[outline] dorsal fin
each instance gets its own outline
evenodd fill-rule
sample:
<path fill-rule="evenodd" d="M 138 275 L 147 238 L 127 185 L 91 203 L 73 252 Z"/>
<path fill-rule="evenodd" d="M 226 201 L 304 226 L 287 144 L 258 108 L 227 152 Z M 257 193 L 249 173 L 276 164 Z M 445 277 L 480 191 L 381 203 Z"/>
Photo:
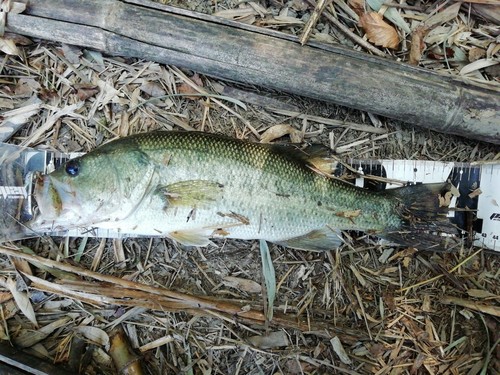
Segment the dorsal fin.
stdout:
<path fill-rule="evenodd" d="M 302 147 L 298 144 L 291 143 L 289 144 L 271 144 L 273 148 L 282 152 L 284 152 L 294 158 L 302 161 L 312 166 L 315 170 L 329 175 L 333 173 L 339 161 L 335 158 L 332 150 L 326 146 L 319 144 L 315 144 Z"/>

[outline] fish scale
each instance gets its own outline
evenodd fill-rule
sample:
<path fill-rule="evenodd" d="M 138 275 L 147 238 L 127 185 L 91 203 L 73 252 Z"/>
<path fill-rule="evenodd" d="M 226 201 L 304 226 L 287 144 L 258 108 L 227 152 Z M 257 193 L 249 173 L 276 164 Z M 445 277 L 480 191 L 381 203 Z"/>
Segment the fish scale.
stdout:
<path fill-rule="evenodd" d="M 137 137 L 138 148 L 149 155 L 167 149 L 173 151 L 169 164 L 171 172 L 166 172 L 164 183 L 175 182 L 186 179 L 186 171 L 193 170 L 195 179 L 216 180 L 231 189 L 237 199 L 231 199 L 232 194 L 228 193 L 224 196 L 227 201 L 220 209 L 233 208 L 237 212 L 243 212 L 247 215 L 252 215 L 241 206 L 252 206 L 239 197 L 242 193 L 257 194 L 262 201 L 254 201 L 254 206 L 260 206 L 259 213 L 266 213 L 265 220 L 272 215 L 271 210 L 279 210 L 282 203 L 288 209 L 280 211 L 286 216 L 281 221 L 290 221 L 290 231 L 297 231 L 297 225 L 307 230 L 312 230 L 306 223 L 315 217 L 327 217 L 331 222 L 323 220 L 321 224 L 336 224 L 331 219 L 332 213 L 356 209 L 361 209 L 367 213 L 374 210 L 373 203 L 377 203 L 377 210 L 385 206 L 387 214 L 390 210 L 381 198 L 374 202 L 378 197 L 371 197 L 368 193 L 317 174 L 301 162 L 288 157 L 278 150 L 258 144 L 250 143 L 193 132 L 189 133 L 170 133 L 146 134 Z M 359 229 L 379 229 L 380 225 L 371 218 L 365 219 L 368 215 L 362 215 L 357 222 Z M 389 219 L 390 225 L 398 225 L 400 221 L 396 216 Z M 195 159 L 200 163 L 197 168 L 193 168 L 189 160 Z M 337 189 L 340 184 L 344 190 L 331 194 L 332 190 Z M 248 180 L 255 181 L 260 180 L 260 184 L 248 184 Z M 314 207 L 314 202 L 322 202 L 322 207 Z M 229 166 L 236 164 L 236 168 L 226 168 L 225 163 Z M 336 220 L 347 222 L 349 220 L 340 218 Z M 295 197 L 297 203 L 289 202 Z M 253 228 L 252 236 L 257 235 Z M 385 217 L 383 225 L 388 223 Z"/>
<path fill-rule="evenodd" d="M 294 147 L 252 143 L 218 135 L 196 132 L 155 132 L 139 134 L 110 142 L 83 156 L 69 161 L 54 172 L 38 180 L 35 194 L 42 214 L 35 224 L 39 228 L 87 227 L 111 229 L 124 233 L 169 237 L 187 245 L 202 246 L 208 244 L 211 237 L 221 237 L 245 239 L 262 239 L 293 247 L 314 250 L 332 248 L 340 244 L 340 230 L 360 230 L 386 237 L 401 243 L 418 241 L 415 235 L 398 236 L 398 230 L 408 233 L 445 228 L 445 222 L 438 225 L 437 193 L 443 188 L 443 184 L 397 189 L 380 193 L 368 191 L 330 177 L 325 173 L 316 169 L 309 154 Z"/>

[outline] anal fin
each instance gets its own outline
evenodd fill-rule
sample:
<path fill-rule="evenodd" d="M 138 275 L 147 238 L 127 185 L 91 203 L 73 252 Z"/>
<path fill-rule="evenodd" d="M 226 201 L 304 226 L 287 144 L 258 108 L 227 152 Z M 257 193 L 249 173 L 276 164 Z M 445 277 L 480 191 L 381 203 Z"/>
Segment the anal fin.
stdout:
<path fill-rule="evenodd" d="M 343 243 L 341 231 L 326 226 L 325 228 L 314 230 L 302 236 L 291 238 L 287 240 L 275 242 L 277 244 L 283 246 L 301 250 L 314 251 L 326 251 L 336 249 Z"/>
<path fill-rule="evenodd" d="M 178 230 L 168 233 L 168 237 L 186 246 L 199 246 L 203 247 L 209 245 L 211 242 L 207 233 L 206 229 L 196 229 Z"/>

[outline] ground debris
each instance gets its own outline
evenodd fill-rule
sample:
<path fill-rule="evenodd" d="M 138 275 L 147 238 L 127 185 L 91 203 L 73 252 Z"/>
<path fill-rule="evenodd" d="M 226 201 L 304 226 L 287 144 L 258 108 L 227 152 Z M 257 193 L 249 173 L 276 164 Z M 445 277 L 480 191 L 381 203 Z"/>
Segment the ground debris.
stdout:
<path fill-rule="evenodd" d="M 62 238 L 29 240 L 0 247 L 0 341 L 8 340 L 32 354 L 55 363 L 72 364 L 85 373 L 113 373 L 112 328 L 123 327 L 128 338 L 127 350 L 143 362 L 146 374 L 185 373 L 216 374 L 237 373 L 456 374 L 494 373 L 500 370 L 498 351 L 498 305 L 500 298 L 499 267 L 500 257 L 467 248 L 446 254 L 416 253 L 413 249 L 401 250 L 349 232 L 341 251 L 313 253 L 270 246 L 277 282 L 272 321 L 266 322 L 263 280 L 258 245 L 250 241 L 215 241 L 215 245 L 197 251 L 183 248 L 166 239 L 127 239 L 121 240 Z M 111 139 L 143 131 L 180 129 L 215 132 L 253 141 L 320 143 L 336 151 L 343 158 L 371 158 L 470 161 L 498 160 L 500 154 L 494 146 L 420 129 L 355 110 L 216 79 L 174 67 L 141 60 L 108 57 L 84 48 L 55 45 L 38 41 L 29 45 L 9 36 L 22 57 L 3 56 L 0 106 L 16 131 L 8 142 L 71 152 L 86 152 Z M 338 43 L 389 58 L 402 60 L 441 73 L 464 77 L 489 85 L 500 83 L 494 69 L 498 67 L 498 25 L 484 19 L 485 4 L 480 2 L 420 1 L 410 5 L 386 1 L 374 10 L 374 1 L 342 0 L 327 3 L 316 23 L 308 22 L 315 9 L 313 2 L 294 0 L 289 2 L 175 1 L 168 3 L 300 36 L 306 25 L 316 25 L 308 32 L 309 42 Z M 391 29 L 392 49 L 380 49 L 371 44 L 372 36 L 358 24 L 361 14 L 374 11 Z M 21 250 L 23 244 L 40 256 L 27 267 L 13 264 L 11 251 Z M 358 211 L 344 211 L 337 214 L 355 221 Z M 235 213 L 225 213 L 244 223 L 245 218 Z"/>

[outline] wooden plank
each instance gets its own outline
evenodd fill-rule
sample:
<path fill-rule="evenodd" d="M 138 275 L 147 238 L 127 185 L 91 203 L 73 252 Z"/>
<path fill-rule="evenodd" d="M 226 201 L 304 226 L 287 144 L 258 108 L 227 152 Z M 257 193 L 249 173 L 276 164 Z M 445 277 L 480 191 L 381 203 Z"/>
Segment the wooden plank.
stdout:
<path fill-rule="evenodd" d="M 212 76 L 242 82 L 331 102 L 383 115 L 434 130 L 500 144 L 500 89 L 494 86 L 473 84 L 461 79 L 442 75 L 404 64 L 335 46 L 330 46 L 314 43 L 302 47 L 293 36 L 196 13 L 141 0 L 131 0 L 127 3 L 117 0 L 31 0 L 25 14 L 8 14 L 6 30 L 30 36 L 93 48 L 111 55 L 132 56 L 188 68 Z"/>

